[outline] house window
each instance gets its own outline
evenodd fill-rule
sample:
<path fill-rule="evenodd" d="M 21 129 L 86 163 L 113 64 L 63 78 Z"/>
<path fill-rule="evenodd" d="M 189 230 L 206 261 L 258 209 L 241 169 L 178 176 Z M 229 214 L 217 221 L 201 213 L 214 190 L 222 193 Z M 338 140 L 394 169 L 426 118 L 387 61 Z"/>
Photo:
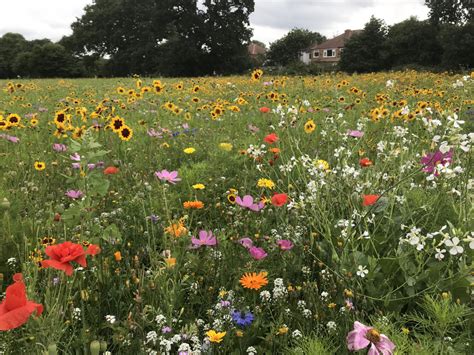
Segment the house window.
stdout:
<path fill-rule="evenodd" d="M 323 53 L 323 57 L 335 57 L 336 55 L 336 51 L 333 49 L 325 49 Z"/>
<path fill-rule="evenodd" d="M 315 50 L 313 53 L 314 58 L 318 58 L 319 56 L 319 50 Z"/>

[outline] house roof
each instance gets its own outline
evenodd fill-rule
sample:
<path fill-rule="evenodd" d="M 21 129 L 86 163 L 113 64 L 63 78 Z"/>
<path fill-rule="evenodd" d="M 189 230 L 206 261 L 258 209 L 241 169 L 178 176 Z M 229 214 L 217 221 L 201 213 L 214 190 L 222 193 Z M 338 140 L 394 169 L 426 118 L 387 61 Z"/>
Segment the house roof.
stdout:
<path fill-rule="evenodd" d="M 263 47 L 255 43 L 250 43 L 248 46 L 248 53 L 251 55 L 265 54 L 266 53 L 266 49 Z"/>
<path fill-rule="evenodd" d="M 307 50 L 308 51 L 319 49 L 341 48 L 344 47 L 345 42 L 354 35 L 360 34 L 363 30 L 346 30 L 344 33 L 333 38 L 323 42 L 319 44 L 315 44 L 309 47 Z"/>

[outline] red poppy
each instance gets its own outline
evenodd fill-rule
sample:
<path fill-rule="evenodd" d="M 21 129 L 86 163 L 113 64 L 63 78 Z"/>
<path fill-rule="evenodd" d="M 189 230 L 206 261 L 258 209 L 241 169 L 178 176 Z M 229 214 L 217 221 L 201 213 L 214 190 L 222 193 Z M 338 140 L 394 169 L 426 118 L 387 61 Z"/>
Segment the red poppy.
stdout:
<path fill-rule="evenodd" d="M 381 195 L 362 195 L 363 201 L 363 206 L 370 206 L 376 203 L 380 196 Z"/>
<path fill-rule="evenodd" d="M 20 327 L 22 325 L 27 322 L 30 315 L 36 311 L 37 316 L 41 315 L 43 311 L 43 306 L 28 300 L 26 296 L 26 288 L 23 282 L 22 275 L 21 273 L 16 273 L 13 278 L 15 282 L 6 288 L 6 296 L 0 304 L 0 331 L 5 331 Z"/>
<path fill-rule="evenodd" d="M 108 166 L 110 167 L 105 168 L 103 172 L 106 175 L 110 175 L 115 174 L 119 172 L 119 168 L 112 166 Z"/>
<path fill-rule="evenodd" d="M 288 197 L 286 193 L 276 193 L 278 194 L 274 194 L 271 199 L 271 203 L 275 206 L 280 207 L 287 203 L 288 199 Z"/>
<path fill-rule="evenodd" d="M 270 110 L 270 108 L 263 106 L 265 107 L 261 107 L 260 110 L 259 108 L 260 112 L 264 113 L 268 113 Z"/>
<path fill-rule="evenodd" d="M 83 267 L 87 267 L 86 255 L 95 255 L 100 252 L 100 248 L 96 245 L 90 245 L 86 251 L 84 250 L 82 245 L 73 243 L 69 241 L 63 243 L 46 247 L 45 252 L 51 259 L 41 261 L 42 266 L 46 268 L 50 267 L 64 271 L 66 275 L 71 276 L 73 272 L 73 268 L 70 262 L 74 261 Z"/>
<path fill-rule="evenodd" d="M 270 133 L 272 134 L 268 134 L 264 139 L 264 141 L 270 144 L 272 144 L 278 141 L 279 140 L 278 136 L 274 133 Z"/>
<path fill-rule="evenodd" d="M 359 163 L 361 167 L 369 167 L 369 166 L 373 165 L 373 163 L 370 159 L 366 158 L 363 158 L 359 160 Z"/>

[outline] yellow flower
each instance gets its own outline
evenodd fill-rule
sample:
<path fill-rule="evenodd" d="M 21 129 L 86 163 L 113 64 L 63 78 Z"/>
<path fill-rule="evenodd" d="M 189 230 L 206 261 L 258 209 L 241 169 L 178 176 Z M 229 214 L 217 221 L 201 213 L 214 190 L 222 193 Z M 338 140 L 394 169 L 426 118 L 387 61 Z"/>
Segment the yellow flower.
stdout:
<path fill-rule="evenodd" d="M 182 151 L 184 151 L 184 153 L 189 154 L 193 154 L 196 150 L 195 148 L 189 147 L 190 148 L 186 148 Z"/>
<path fill-rule="evenodd" d="M 197 190 L 201 190 L 205 189 L 205 185 L 200 183 L 192 185 L 193 188 Z"/>
<path fill-rule="evenodd" d="M 258 69 L 254 71 L 253 72 L 251 77 L 252 81 L 256 81 L 260 80 L 261 76 L 263 75 L 263 71 L 260 69 Z"/>
<path fill-rule="evenodd" d="M 319 169 L 325 171 L 330 171 L 330 167 L 328 162 L 324 160 L 318 160 L 313 164 Z"/>
<path fill-rule="evenodd" d="M 257 186 L 259 187 L 272 189 L 275 187 L 275 183 L 272 180 L 268 179 L 262 178 L 258 180 Z"/>
<path fill-rule="evenodd" d="M 310 120 L 305 123 L 304 128 L 305 132 L 309 134 L 310 133 L 311 133 L 315 130 L 316 126 L 313 120 Z"/>
<path fill-rule="evenodd" d="M 287 326 L 283 325 L 285 326 L 280 327 L 277 334 L 279 335 L 283 335 L 289 332 L 287 331 L 289 330 Z"/>
<path fill-rule="evenodd" d="M 46 167 L 46 166 L 45 162 L 36 161 L 34 164 L 34 166 L 37 171 L 41 171 L 45 169 Z"/>
<path fill-rule="evenodd" d="M 219 146 L 219 148 L 225 151 L 231 151 L 233 147 L 232 144 L 228 143 L 220 143 Z"/>
<path fill-rule="evenodd" d="M 176 263 L 176 258 L 170 257 L 166 258 L 165 257 L 165 262 L 168 268 L 174 267 Z"/>
<path fill-rule="evenodd" d="M 223 339 L 226 334 L 226 332 L 217 332 L 214 330 L 209 330 L 206 334 L 208 337 L 210 342 L 216 343 L 220 343 Z"/>
<path fill-rule="evenodd" d="M 239 337 L 243 337 L 244 334 L 243 331 L 239 330 L 236 330 L 236 336 Z"/>
<path fill-rule="evenodd" d="M 403 334 L 407 335 L 411 332 L 410 331 L 408 328 L 402 327 L 401 330 Z"/>

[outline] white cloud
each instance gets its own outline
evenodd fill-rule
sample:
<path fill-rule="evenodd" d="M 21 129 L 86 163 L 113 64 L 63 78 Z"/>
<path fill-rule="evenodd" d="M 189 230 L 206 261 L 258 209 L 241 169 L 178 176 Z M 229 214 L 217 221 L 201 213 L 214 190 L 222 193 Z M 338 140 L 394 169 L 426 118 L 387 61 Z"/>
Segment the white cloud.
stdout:
<path fill-rule="evenodd" d="M 297 27 L 319 32 L 329 38 L 341 33 L 346 29 L 361 29 L 369 19 L 371 15 L 384 19 L 388 25 L 404 20 L 413 15 L 421 19 L 427 18 L 428 10 L 424 4 L 424 0 L 255 0 L 255 11 L 250 18 L 251 25 L 254 29 L 254 38 L 268 44 L 280 38 L 292 28 Z M 82 16 L 84 6 L 92 3 L 92 0 L 0 0 L 0 36 L 8 32 L 17 32 L 23 34 L 27 39 L 48 38 L 57 41 L 63 36 L 71 33 L 70 25 L 76 18 Z"/>

